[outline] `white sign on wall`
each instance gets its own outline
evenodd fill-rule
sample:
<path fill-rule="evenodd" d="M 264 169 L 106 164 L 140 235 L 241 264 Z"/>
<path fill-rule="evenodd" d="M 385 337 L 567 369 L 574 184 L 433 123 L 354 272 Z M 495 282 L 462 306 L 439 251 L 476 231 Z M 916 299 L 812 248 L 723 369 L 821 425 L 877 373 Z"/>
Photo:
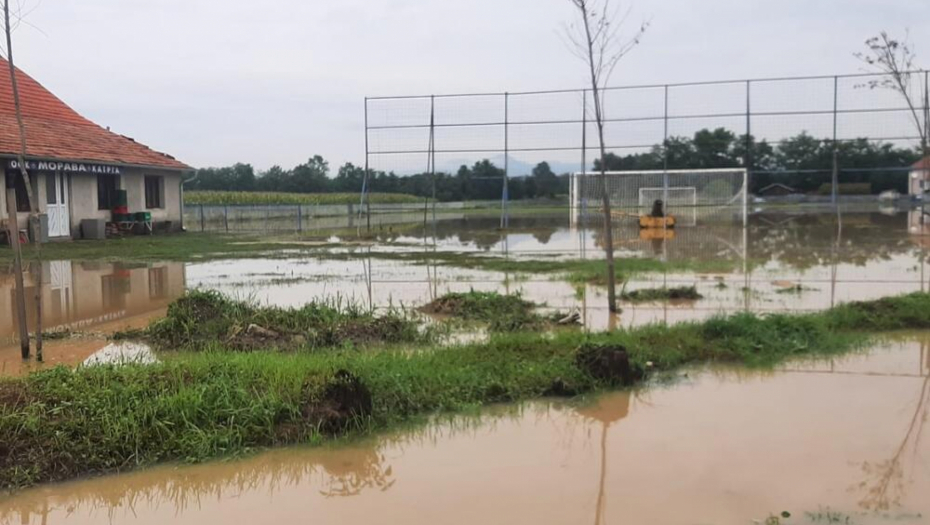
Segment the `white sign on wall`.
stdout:
<path fill-rule="evenodd" d="M 26 161 L 26 169 L 30 171 L 59 171 L 75 173 L 103 174 L 116 175 L 121 175 L 120 168 L 116 166 L 71 162 L 43 161 Z M 8 167 L 13 170 L 17 170 L 21 167 L 17 160 L 9 160 Z"/>

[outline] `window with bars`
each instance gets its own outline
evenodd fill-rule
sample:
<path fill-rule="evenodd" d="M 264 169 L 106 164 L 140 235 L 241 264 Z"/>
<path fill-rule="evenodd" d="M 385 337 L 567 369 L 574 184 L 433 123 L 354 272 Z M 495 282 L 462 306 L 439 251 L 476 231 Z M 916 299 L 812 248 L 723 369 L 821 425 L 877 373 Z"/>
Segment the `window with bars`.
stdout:
<path fill-rule="evenodd" d="M 164 208 L 163 183 L 163 177 L 159 176 L 151 176 L 147 175 L 144 180 L 145 186 L 145 204 L 147 209 L 159 209 Z"/>
<path fill-rule="evenodd" d="M 108 175 L 98 174 L 97 179 L 98 205 L 98 210 L 112 210 L 116 205 L 116 195 L 119 188 L 119 177 L 114 175 Z"/>

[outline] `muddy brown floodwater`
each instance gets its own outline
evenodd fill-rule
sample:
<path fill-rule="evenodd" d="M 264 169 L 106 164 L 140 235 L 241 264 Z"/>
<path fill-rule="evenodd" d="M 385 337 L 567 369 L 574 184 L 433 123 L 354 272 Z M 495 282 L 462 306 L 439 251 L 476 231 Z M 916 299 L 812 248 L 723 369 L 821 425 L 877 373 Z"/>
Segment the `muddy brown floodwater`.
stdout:
<path fill-rule="evenodd" d="M 510 524 L 754 524 L 787 510 L 793 516 L 781 524 L 820 523 L 888 524 L 930 523 L 930 436 L 926 436 L 930 403 L 930 333 L 895 336 L 867 352 L 830 361 L 795 363 L 767 372 L 720 368 L 695 370 L 667 386 L 654 386 L 641 391 L 609 393 L 582 403 L 547 401 L 488 409 L 477 416 L 455 417 L 358 443 L 332 448 L 293 448 L 264 453 L 247 459 L 194 466 L 160 467 L 129 474 L 40 487 L 0 498 L 0 523 L 21 524 L 305 523 Z"/>
<path fill-rule="evenodd" d="M 596 330 L 661 322 L 672 323 L 737 312 L 797 312 L 821 310 L 843 302 L 930 290 L 930 230 L 919 222 L 919 210 L 846 211 L 839 217 L 832 210 L 754 210 L 745 229 L 739 216 L 701 216 L 682 223 L 668 240 L 645 237 L 636 225 L 618 223 L 615 234 L 619 257 L 645 257 L 677 262 L 723 266 L 723 271 L 683 271 L 634 275 L 625 285 L 626 291 L 667 286 L 695 286 L 704 299 L 680 302 L 622 303 L 623 314 L 611 315 L 606 307 L 605 288 L 591 284 L 580 288 L 553 274 L 531 274 L 459 268 L 430 261 L 422 255 L 433 253 L 523 261 L 565 259 L 595 259 L 603 257 L 600 228 L 570 223 L 567 213 L 536 217 L 512 217 L 509 231 L 498 231 L 498 217 L 443 218 L 434 225 L 413 224 L 401 229 L 376 227 L 370 246 L 360 246 L 357 234 L 340 233 L 325 239 L 356 255 L 348 260 L 336 259 L 324 250 L 274 254 L 273 258 L 220 260 L 198 263 L 115 264 L 83 261 L 52 261 L 43 263 L 44 329 L 77 331 L 78 337 L 46 344 L 47 364 L 79 364 L 106 349 L 105 334 L 125 328 L 138 328 L 163 315 L 168 304 L 191 287 L 214 289 L 234 297 L 283 306 L 300 306 L 310 301 L 352 302 L 376 309 L 395 307 L 417 308 L 446 293 L 474 290 L 518 293 L 549 310 L 577 310 L 586 328 Z M 39 365 L 22 363 L 14 337 L 16 324 L 12 274 L 0 267 L 0 375 L 21 374 Z M 27 274 L 28 324 L 34 326 L 33 281 L 38 271 Z M 415 261 L 378 258 L 378 252 L 417 254 Z"/>

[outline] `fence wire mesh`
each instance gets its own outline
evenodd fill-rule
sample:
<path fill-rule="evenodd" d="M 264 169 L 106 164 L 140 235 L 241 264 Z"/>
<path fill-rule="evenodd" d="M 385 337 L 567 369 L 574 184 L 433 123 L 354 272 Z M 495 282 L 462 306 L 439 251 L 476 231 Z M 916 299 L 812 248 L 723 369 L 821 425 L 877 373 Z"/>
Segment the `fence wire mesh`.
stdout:
<path fill-rule="evenodd" d="M 912 190 L 911 167 L 922 155 L 922 141 L 928 127 L 928 72 L 917 71 L 907 74 L 907 93 L 885 87 L 890 76 L 878 74 L 763 79 L 606 88 L 602 93 L 604 105 L 604 142 L 610 171 L 739 168 L 747 170 L 750 194 L 782 193 L 816 195 L 835 200 L 842 194 L 876 194 L 891 190 L 904 194 Z M 378 191 L 378 177 L 419 175 L 448 184 L 458 183 L 466 198 L 520 198 L 534 193 L 522 183 L 542 161 L 557 175 L 597 170 L 601 144 L 594 116 L 592 91 L 581 89 L 539 92 L 379 97 L 366 98 L 366 165 L 372 176 L 364 191 Z"/>

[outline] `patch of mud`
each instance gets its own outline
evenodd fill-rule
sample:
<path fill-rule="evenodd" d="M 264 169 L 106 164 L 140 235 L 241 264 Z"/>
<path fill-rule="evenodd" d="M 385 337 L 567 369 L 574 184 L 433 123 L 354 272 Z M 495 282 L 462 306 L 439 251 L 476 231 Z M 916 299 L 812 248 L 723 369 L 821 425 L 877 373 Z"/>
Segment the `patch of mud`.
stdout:
<path fill-rule="evenodd" d="M 615 346 L 591 344 L 585 344 L 577 349 L 575 357 L 576 366 L 599 381 L 614 385 L 629 386 L 637 382 L 645 376 L 643 370 L 631 363 L 627 350 L 621 346 Z"/>

